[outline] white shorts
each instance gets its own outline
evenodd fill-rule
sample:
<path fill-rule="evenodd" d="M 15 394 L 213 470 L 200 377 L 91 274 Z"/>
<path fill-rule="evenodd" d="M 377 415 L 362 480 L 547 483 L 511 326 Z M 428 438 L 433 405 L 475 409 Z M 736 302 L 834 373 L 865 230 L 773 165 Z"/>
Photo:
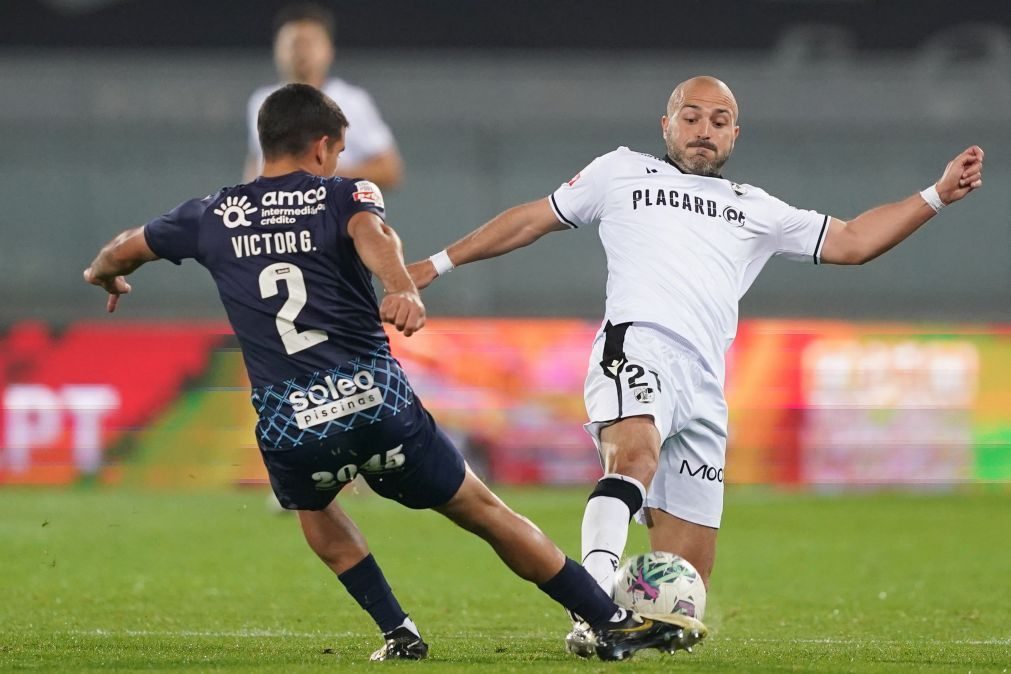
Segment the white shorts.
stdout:
<path fill-rule="evenodd" d="M 721 385 L 699 355 L 682 338 L 654 324 L 628 323 L 613 326 L 609 323 L 596 335 L 583 394 L 590 422 L 585 425 L 600 452 L 600 430 L 620 419 L 635 416 L 651 416 L 662 441 L 657 471 L 648 490 L 644 506 L 659 509 L 685 520 L 708 527 L 719 528 L 723 509 L 724 473 L 727 433 L 727 407 Z M 640 524 L 645 519 L 641 511 L 635 515 Z"/>

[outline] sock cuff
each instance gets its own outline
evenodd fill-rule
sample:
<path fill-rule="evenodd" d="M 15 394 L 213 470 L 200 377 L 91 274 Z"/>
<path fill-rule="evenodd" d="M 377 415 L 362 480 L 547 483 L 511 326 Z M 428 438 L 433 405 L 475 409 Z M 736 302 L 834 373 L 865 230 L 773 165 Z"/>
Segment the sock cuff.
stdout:
<path fill-rule="evenodd" d="M 420 632 L 417 626 L 411 618 L 406 614 L 403 621 L 398 625 L 388 632 L 384 632 L 384 636 L 388 635 L 402 627 L 405 628 L 420 638 Z"/>
<path fill-rule="evenodd" d="M 641 483 L 633 478 L 618 474 L 605 474 L 597 483 L 588 500 L 598 497 L 608 497 L 618 499 L 629 508 L 629 519 L 642 508 L 645 498 L 645 489 Z"/>
<path fill-rule="evenodd" d="M 336 576 L 348 591 L 364 607 L 369 604 L 388 594 L 392 597 L 392 590 L 378 564 L 372 554 L 370 553 L 353 567 Z"/>
<path fill-rule="evenodd" d="M 549 594 L 558 589 L 567 587 L 571 582 L 573 570 L 580 565 L 572 559 L 566 556 L 562 567 L 556 574 L 546 581 L 536 585 L 539 589 Z"/>
<path fill-rule="evenodd" d="M 635 486 L 639 492 L 643 500 L 645 500 L 647 491 L 643 484 L 633 477 L 616 473 L 605 473 L 601 479 L 613 479 L 628 483 Z"/>
<path fill-rule="evenodd" d="M 345 586 L 352 587 L 358 585 L 363 581 L 367 583 L 373 579 L 373 574 L 377 573 L 382 577 L 382 573 L 373 555 L 370 553 L 356 564 L 343 572 L 336 576 Z"/>

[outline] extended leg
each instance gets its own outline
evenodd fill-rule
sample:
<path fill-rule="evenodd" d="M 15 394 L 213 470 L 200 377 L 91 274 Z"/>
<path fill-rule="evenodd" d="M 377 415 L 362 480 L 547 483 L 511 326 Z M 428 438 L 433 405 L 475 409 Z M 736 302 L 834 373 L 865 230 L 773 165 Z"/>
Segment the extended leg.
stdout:
<path fill-rule="evenodd" d="M 705 630 L 686 629 L 682 621 L 644 618 L 616 606 L 608 594 L 601 590 L 583 567 L 568 558 L 530 521 L 511 510 L 488 489 L 469 469 L 458 492 L 450 502 L 436 509 L 464 528 L 477 534 L 489 542 L 506 564 L 521 577 L 536 583 L 540 589 L 571 611 L 583 617 L 597 636 L 586 642 L 587 649 L 570 647 L 571 651 L 587 658 L 594 653 L 606 660 L 623 659 L 642 649 L 653 648 L 670 651 L 691 646 L 705 636 Z"/>
<path fill-rule="evenodd" d="M 521 577 L 536 584 L 551 597 L 567 608 L 581 615 L 592 625 L 603 624 L 620 612 L 608 595 L 600 591 L 582 568 L 564 555 L 550 539 L 526 518 L 513 511 L 499 499 L 468 469 L 466 477 L 457 494 L 446 504 L 435 509 L 463 528 L 476 534 L 488 542 L 508 567 Z"/>

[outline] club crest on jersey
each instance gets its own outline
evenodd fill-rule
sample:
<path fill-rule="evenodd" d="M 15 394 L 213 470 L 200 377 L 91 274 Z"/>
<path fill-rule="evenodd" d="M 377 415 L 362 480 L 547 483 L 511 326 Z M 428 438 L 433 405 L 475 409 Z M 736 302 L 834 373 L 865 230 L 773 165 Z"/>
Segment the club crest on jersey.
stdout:
<path fill-rule="evenodd" d="M 355 182 L 355 190 L 352 196 L 353 200 L 361 203 L 374 205 L 380 208 L 385 208 L 383 196 L 377 185 L 370 181 L 363 180 Z"/>
<path fill-rule="evenodd" d="M 232 229 L 241 226 L 249 227 L 252 224 L 246 216 L 256 212 L 257 208 L 250 203 L 247 196 L 244 195 L 240 197 L 232 196 L 227 197 L 224 202 L 218 205 L 213 212 L 222 218 L 223 223 L 227 228 Z"/>
<path fill-rule="evenodd" d="M 655 392 L 652 388 L 646 387 L 636 391 L 635 396 L 637 401 L 646 404 L 653 403 L 655 399 Z"/>

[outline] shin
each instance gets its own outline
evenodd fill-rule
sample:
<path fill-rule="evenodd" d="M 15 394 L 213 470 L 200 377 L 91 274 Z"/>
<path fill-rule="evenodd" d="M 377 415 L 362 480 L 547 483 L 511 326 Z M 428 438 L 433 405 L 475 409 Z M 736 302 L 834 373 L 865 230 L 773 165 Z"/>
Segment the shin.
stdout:
<path fill-rule="evenodd" d="M 581 530 L 583 565 L 606 593 L 611 593 L 615 572 L 626 545 L 630 520 L 642 507 L 648 486 L 656 469 L 660 446 L 659 435 L 650 417 L 632 417 L 603 428 L 600 434 L 601 453 L 605 463 L 605 474 L 594 488 L 585 507 Z"/>

